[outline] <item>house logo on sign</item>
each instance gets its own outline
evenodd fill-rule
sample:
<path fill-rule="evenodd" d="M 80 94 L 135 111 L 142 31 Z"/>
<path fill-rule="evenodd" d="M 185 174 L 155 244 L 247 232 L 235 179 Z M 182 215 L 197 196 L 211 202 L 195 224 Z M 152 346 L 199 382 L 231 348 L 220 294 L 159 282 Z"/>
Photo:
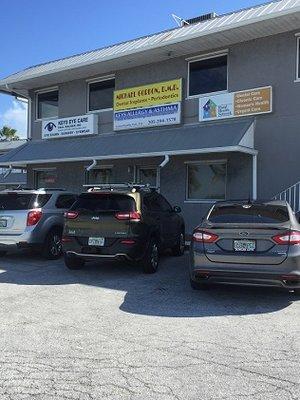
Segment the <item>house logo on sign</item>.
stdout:
<path fill-rule="evenodd" d="M 210 98 L 205 104 L 203 107 L 203 119 L 217 118 L 217 107 L 216 103 L 214 103 Z"/>

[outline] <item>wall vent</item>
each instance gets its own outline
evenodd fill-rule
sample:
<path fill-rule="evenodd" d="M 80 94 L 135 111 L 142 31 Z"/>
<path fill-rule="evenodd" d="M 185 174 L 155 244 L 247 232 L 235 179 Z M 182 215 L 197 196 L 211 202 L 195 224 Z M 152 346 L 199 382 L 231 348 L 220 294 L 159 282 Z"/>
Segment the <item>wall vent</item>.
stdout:
<path fill-rule="evenodd" d="M 194 18 L 188 19 L 183 22 L 183 25 L 196 24 L 194 23 L 202 22 L 216 18 L 218 15 L 214 12 L 210 12 L 212 13 L 205 14 Z"/>

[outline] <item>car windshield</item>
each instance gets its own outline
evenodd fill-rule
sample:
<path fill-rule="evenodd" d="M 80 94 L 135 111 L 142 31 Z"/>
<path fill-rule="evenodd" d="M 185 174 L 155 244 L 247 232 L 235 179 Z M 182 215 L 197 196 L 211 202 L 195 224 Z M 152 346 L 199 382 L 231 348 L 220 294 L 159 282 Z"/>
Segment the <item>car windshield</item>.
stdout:
<path fill-rule="evenodd" d="M 94 194 L 84 194 L 80 195 L 76 202 L 75 202 L 71 208 L 71 210 L 91 212 L 128 211 L 135 211 L 136 207 L 135 200 L 131 196 L 120 194 L 92 193 Z"/>
<path fill-rule="evenodd" d="M 39 208 L 44 206 L 52 195 L 46 194 L 42 194 L 38 195 L 30 193 L 17 193 L 11 192 L 13 193 L 4 193 L 0 194 L 0 210 L 26 210 L 34 208 Z"/>
<path fill-rule="evenodd" d="M 289 220 L 289 215 L 287 207 L 283 206 L 263 204 L 245 204 L 241 205 L 218 205 L 214 207 L 208 217 L 208 221 L 215 223 L 260 223 L 264 224 L 275 223 L 281 223 L 285 222 Z"/>

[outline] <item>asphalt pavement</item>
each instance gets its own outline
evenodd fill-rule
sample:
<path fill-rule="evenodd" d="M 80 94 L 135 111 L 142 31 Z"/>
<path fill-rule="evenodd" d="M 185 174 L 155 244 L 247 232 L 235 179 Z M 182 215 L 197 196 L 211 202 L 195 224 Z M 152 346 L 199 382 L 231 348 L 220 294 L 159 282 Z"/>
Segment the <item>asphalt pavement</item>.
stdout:
<path fill-rule="evenodd" d="M 293 294 L 273 289 L 237 287 L 216 287 L 203 292 L 190 289 L 187 265 L 188 257 L 162 257 L 159 271 L 153 275 L 144 275 L 140 268 L 117 262 L 88 263 L 82 271 L 68 271 L 62 260 L 49 262 L 27 253 L 20 253 L 0 259 L 0 399 L 9 400 L 33 399 L 96 400 L 106 399 L 119 400 L 127 399 L 138 400 L 233 400 L 248 399 L 253 400 L 300 399 L 300 298 Z"/>

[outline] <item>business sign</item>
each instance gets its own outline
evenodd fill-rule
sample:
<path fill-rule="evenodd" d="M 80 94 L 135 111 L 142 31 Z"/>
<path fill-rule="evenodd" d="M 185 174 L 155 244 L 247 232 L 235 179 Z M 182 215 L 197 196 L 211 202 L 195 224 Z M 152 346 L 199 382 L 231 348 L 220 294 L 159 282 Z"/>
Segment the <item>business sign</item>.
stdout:
<path fill-rule="evenodd" d="M 209 96 L 200 98 L 199 105 L 199 121 L 206 121 L 245 116 L 268 113 L 272 112 L 272 87 L 265 87 L 235 92 Z"/>
<path fill-rule="evenodd" d="M 98 120 L 97 115 L 93 114 L 88 114 L 90 115 L 85 115 L 66 118 L 54 119 L 49 120 L 49 119 L 42 121 L 42 138 L 44 139 L 55 138 L 70 137 L 86 135 L 93 135 L 98 133 L 97 124 Z"/>
<path fill-rule="evenodd" d="M 179 124 L 181 119 L 182 79 L 168 81 L 121 90 L 114 91 L 114 130 L 122 130 L 133 129 L 166 125 Z"/>

